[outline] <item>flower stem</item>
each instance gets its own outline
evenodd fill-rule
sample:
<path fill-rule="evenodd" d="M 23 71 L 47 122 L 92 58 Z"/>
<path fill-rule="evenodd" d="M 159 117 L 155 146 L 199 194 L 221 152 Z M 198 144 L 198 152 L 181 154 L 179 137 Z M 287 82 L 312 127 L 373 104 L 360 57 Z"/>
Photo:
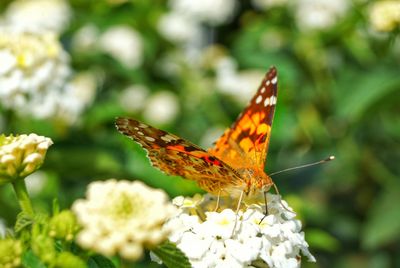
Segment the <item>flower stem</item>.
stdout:
<path fill-rule="evenodd" d="M 31 201 L 28 194 L 25 182 L 23 179 L 18 179 L 14 181 L 13 180 L 12 184 L 18 200 L 20 206 L 23 212 L 27 213 L 28 215 L 33 216 L 34 212 L 32 206 Z"/>

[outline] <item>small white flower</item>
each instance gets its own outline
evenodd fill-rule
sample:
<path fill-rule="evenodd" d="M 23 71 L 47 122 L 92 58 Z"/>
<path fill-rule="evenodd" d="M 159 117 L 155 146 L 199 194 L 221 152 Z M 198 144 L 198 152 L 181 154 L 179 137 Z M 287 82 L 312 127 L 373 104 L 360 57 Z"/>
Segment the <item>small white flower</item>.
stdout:
<path fill-rule="evenodd" d="M 80 52 L 84 51 L 88 51 L 94 49 L 96 46 L 97 39 L 99 38 L 100 32 L 98 28 L 95 25 L 91 24 L 86 24 L 75 32 L 72 39 L 72 48 Z"/>
<path fill-rule="evenodd" d="M 129 26 L 120 25 L 118 26 L 114 26 L 110 28 L 104 33 L 100 37 L 99 44 L 101 49 L 109 54 L 124 65 L 129 68 L 136 68 L 142 64 L 143 58 L 143 48 L 142 39 L 138 32 Z"/>
<path fill-rule="evenodd" d="M 5 19 L 6 23 L 22 30 L 37 31 L 52 31 L 60 33 L 68 26 L 71 16 L 71 10 L 67 0 L 34 0 L 32 1 L 18 0 L 12 2 L 7 9 L 5 13 Z"/>
<path fill-rule="evenodd" d="M 243 203 L 238 215 L 231 209 L 222 209 L 227 206 L 235 206 L 237 201 L 230 198 L 221 198 L 220 202 L 221 208 L 218 212 L 210 212 L 210 207 L 216 208 L 216 198 L 208 194 L 200 202 L 196 202 L 196 207 L 182 205 L 190 198 L 176 197 L 172 202 L 180 208 L 180 214 L 170 220 L 176 228 L 170 236 L 170 240 L 187 255 L 193 267 L 253 267 L 253 262 L 262 263 L 271 267 L 283 268 L 290 267 L 300 267 L 300 255 L 306 256 L 309 261 L 315 262 L 315 259 L 308 250 L 308 245 L 301 230 L 301 223 L 293 217 L 293 212 L 287 211 L 285 207 L 291 210 L 287 204 L 281 201 L 279 195 L 267 194 L 269 216 L 264 218 L 263 206 L 259 205 L 263 199 L 262 194 L 246 200 L 247 206 Z M 292 214 L 290 218 L 285 217 L 288 213 Z M 232 232 L 236 222 L 236 230 Z"/>
<path fill-rule="evenodd" d="M 196 22 L 192 19 L 180 13 L 175 12 L 171 12 L 166 14 L 161 17 L 158 23 L 158 29 L 161 34 L 167 39 L 173 42 L 182 43 L 197 42 L 201 42 L 202 33 L 201 26 Z"/>
<path fill-rule="evenodd" d="M 219 25 L 224 23 L 228 21 L 233 16 L 236 6 L 236 0 L 205 0 L 201 1 L 181 0 L 170 0 L 170 4 L 173 11 L 184 14 L 186 16 L 192 18 L 197 21 L 207 23 L 213 25 Z"/>
<path fill-rule="evenodd" d="M 388 32 L 393 30 L 400 25 L 400 1 L 394 1 L 388 0 L 390 1 L 384 1 L 374 2 L 371 7 L 369 16 L 370 18 L 370 22 L 375 30 L 384 32 Z"/>
<path fill-rule="evenodd" d="M 124 89 L 121 93 L 119 97 L 119 102 L 122 108 L 126 111 L 130 113 L 134 113 L 139 111 L 142 110 L 145 105 L 145 103 L 150 91 L 149 92 L 148 88 L 143 85 L 130 85 L 130 86 Z"/>
<path fill-rule="evenodd" d="M 35 196 L 39 194 L 44 188 L 45 186 L 48 182 L 49 178 L 45 171 L 44 172 L 39 170 L 26 177 L 26 180 L 25 178 L 26 185 L 29 190 L 30 195 L 34 197 Z"/>
<path fill-rule="evenodd" d="M 50 138 L 34 134 L 13 136 L 8 136 L 0 135 L 0 184 L 11 182 L 14 180 L 23 178 L 32 173 L 42 165 L 48 148 L 53 144 Z"/>
<path fill-rule="evenodd" d="M 171 122 L 177 115 L 179 111 L 179 103 L 176 95 L 171 92 L 167 91 L 160 91 L 150 96 L 148 99 L 147 99 L 143 113 L 144 118 L 149 122 L 155 124 L 166 124 Z"/>
<path fill-rule="evenodd" d="M 313 30 L 321 30 L 329 28 L 335 25 L 344 15 L 348 9 L 348 2 L 345 0 L 326 0 L 322 1 L 318 0 L 299 0 L 295 5 L 295 14 L 297 23 L 299 28 L 304 31 Z"/>
<path fill-rule="evenodd" d="M 215 141 L 216 140 L 224 133 L 225 129 L 225 128 L 221 126 L 217 127 L 219 126 L 215 127 L 212 127 L 207 130 L 206 131 L 203 135 L 199 143 L 200 146 L 204 148 L 208 148 L 212 146 Z"/>
<path fill-rule="evenodd" d="M 227 57 L 223 57 L 216 63 L 216 74 L 217 72 L 216 83 L 217 88 L 220 92 L 233 96 L 239 103 L 245 104 L 248 100 L 247 96 L 251 95 L 255 88 L 259 86 L 260 81 L 265 74 L 259 70 L 237 71 L 237 64 L 233 58 Z"/>
<path fill-rule="evenodd" d="M 143 248 L 157 245 L 166 239 L 173 226 L 169 225 L 162 228 L 163 224 L 172 216 L 175 214 L 176 210 L 168 201 L 168 197 L 163 191 L 153 189 L 138 181 L 118 181 L 111 179 L 103 182 L 93 182 L 88 187 L 85 200 L 77 200 L 73 205 L 73 210 L 77 216 L 79 222 L 83 228 L 77 237 L 78 244 L 85 248 L 88 248 L 107 256 L 120 255 L 125 259 L 136 260 L 143 254 Z"/>

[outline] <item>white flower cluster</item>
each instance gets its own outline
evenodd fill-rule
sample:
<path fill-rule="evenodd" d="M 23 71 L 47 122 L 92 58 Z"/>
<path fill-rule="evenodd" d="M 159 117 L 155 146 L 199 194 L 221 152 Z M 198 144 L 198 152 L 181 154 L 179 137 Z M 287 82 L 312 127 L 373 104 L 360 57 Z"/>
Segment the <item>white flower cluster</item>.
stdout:
<path fill-rule="evenodd" d="M 150 95 L 149 89 L 143 85 L 138 84 L 136 85 L 130 85 L 121 92 L 119 98 L 119 104 L 126 112 L 133 113 L 137 113 L 141 112 L 147 122 L 155 124 L 167 124 L 174 120 L 178 114 L 179 110 L 179 102 L 176 94 L 165 90 L 158 91 Z"/>
<path fill-rule="evenodd" d="M 201 1 L 181 0 L 170 0 L 170 4 L 172 8 L 176 12 L 183 14 L 194 19 L 199 22 L 208 23 L 212 25 L 219 25 L 224 23 L 228 21 L 232 16 L 236 6 L 236 0 L 205 0 Z"/>
<path fill-rule="evenodd" d="M 296 20 L 299 28 L 304 31 L 315 30 L 323 30 L 329 28 L 333 26 L 344 16 L 348 9 L 349 2 L 345 0 L 326 0 L 322 1 L 318 0 L 299 0 L 294 3 Z"/>
<path fill-rule="evenodd" d="M 30 116 L 40 119 L 60 119 L 69 124 L 74 123 L 84 108 L 88 104 L 87 99 L 81 99 L 81 91 L 86 91 L 85 86 L 82 89 L 82 83 L 77 83 L 75 79 L 71 81 L 71 71 L 68 64 L 69 59 L 68 56 L 61 46 L 55 35 L 49 32 L 45 33 L 36 33 L 20 32 L 10 28 L 0 28 L 0 62 L 2 63 L 0 67 L 0 104 L 6 108 L 11 109 L 21 116 Z M 95 90 L 95 83 L 90 84 L 88 91 L 94 94 Z"/>
<path fill-rule="evenodd" d="M 238 214 L 226 207 L 232 207 L 236 201 L 223 198 L 220 202 L 220 212 L 213 211 L 216 206 L 216 198 L 208 194 L 203 198 L 196 196 L 192 198 L 177 197 L 173 201 L 180 209 L 180 214 L 166 223 L 177 228 L 169 237 L 170 241 L 176 243 L 178 248 L 182 250 L 188 257 L 193 267 L 252 267 L 256 265 L 264 267 L 279 267 L 283 268 L 300 267 L 301 254 L 307 257 L 309 261 L 315 262 L 314 257 L 310 254 L 307 243 L 304 238 L 304 234 L 301 230 L 301 222 L 295 219 L 295 214 L 286 210 L 283 206 L 288 207 L 287 203 L 281 200 L 279 196 L 271 194 L 267 195 L 269 215 L 260 223 L 264 215 L 261 203 L 261 196 L 246 202 L 252 205 L 243 205 Z M 152 257 L 159 261 L 154 255 Z"/>
<path fill-rule="evenodd" d="M 217 74 L 216 81 L 216 85 L 218 90 L 223 93 L 228 94 L 232 96 L 239 102 L 245 104 L 248 100 L 249 95 L 253 94 L 255 88 L 257 88 L 264 74 L 262 71 L 255 69 L 254 70 L 240 71 L 237 70 L 237 64 L 235 60 L 230 57 L 226 56 L 220 58 L 216 63 L 215 69 Z"/>
<path fill-rule="evenodd" d="M 73 49 L 79 52 L 87 52 L 96 51 L 108 54 L 124 66 L 128 68 L 137 68 L 142 64 L 144 55 L 144 46 L 142 37 L 138 31 L 128 25 L 115 25 L 110 27 L 103 32 L 94 24 L 86 24 L 76 32 L 73 38 L 72 43 Z"/>
<path fill-rule="evenodd" d="M 181 0 L 170 0 L 169 3 L 171 11 L 160 18 L 158 28 L 161 34 L 170 41 L 187 44 L 192 44 L 201 42 L 204 34 L 202 29 L 201 24 L 207 24 L 215 26 L 228 22 L 233 15 L 237 4 L 236 0 L 205 0 L 201 1 Z"/>
<path fill-rule="evenodd" d="M 110 28 L 100 36 L 99 44 L 101 49 L 105 52 L 109 54 L 124 65 L 129 68 L 133 68 L 137 67 L 142 63 L 143 59 L 143 48 L 142 39 L 139 33 L 135 31 L 132 27 L 124 25 L 118 25 Z"/>
<path fill-rule="evenodd" d="M 387 1 L 382 1 L 376 2 L 371 5 L 370 12 L 370 21 L 372 26 L 375 30 L 385 32 L 389 32 L 393 30 L 400 25 L 400 1 L 389 0 Z"/>
<path fill-rule="evenodd" d="M 6 10 L 4 17 L 4 22 L 8 25 L 12 25 L 12 27 L 25 31 L 33 31 L 35 32 L 52 31 L 60 34 L 68 25 L 71 17 L 71 10 L 67 0 L 33 0 L 29 1 L 23 0 L 18 0 L 11 3 Z"/>
<path fill-rule="evenodd" d="M 42 165 L 48 148 L 53 144 L 50 138 L 33 134 L 26 135 L 24 134 L 17 136 L 0 136 L 0 184 L 6 183 L 18 179 L 23 178 L 32 173 Z"/>
<path fill-rule="evenodd" d="M 79 223 L 83 226 L 77 237 L 78 244 L 85 248 L 91 249 L 104 255 L 111 256 L 118 254 L 126 259 L 135 260 L 139 258 L 143 252 L 143 248 L 151 247 L 157 245 L 165 240 L 171 231 L 169 228 L 162 228 L 164 223 L 172 216 L 176 214 L 176 209 L 172 204 L 168 202 L 168 198 L 164 191 L 153 189 L 138 181 L 118 181 L 113 179 L 102 182 L 94 182 L 89 185 L 86 195 L 87 199 L 75 201 L 72 209 L 76 215 Z"/>

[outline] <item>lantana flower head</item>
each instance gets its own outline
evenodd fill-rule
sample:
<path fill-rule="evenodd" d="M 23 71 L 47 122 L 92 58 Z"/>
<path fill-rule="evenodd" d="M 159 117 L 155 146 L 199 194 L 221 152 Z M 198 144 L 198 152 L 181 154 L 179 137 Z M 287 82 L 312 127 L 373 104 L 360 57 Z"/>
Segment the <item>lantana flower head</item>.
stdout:
<path fill-rule="evenodd" d="M 283 268 L 300 267 L 301 255 L 307 257 L 309 261 L 315 262 L 315 259 L 308 250 L 308 245 L 304 238 L 304 234 L 301 230 L 301 222 L 295 218 L 295 214 L 285 201 L 281 200 L 278 195 L 267 194 L 268 215 L 264 218 L 263 202 L 264 199 L 262 195 L 257 198 L 243 202 L 238 213 L 227 207 L 233 207 L 237 204 L 235 199 L 223 198 L 219 201 L 219 208 L 215 211 L 218 199 L 207 193 L 199 203 L 197 196 L 193 203 L 196 207 L 184 205 L 190 203 L 187 197 L 183 203 L 181 197 L 174 198 L 173 203 L 178 206 L 180 213 L 169 221 L 166 226 L 171 225 L 176 227 L 169 238 L 171 242 L 176 243 L 177 247 L 187 255 L 193 267 L 253 267 L 256 263 L 258 267 Z M 153 254 L 154 260 L 159 261 Z"/>
<path fill-rule="evenodd" d="M 82 228 L 77 237 L 78 244 L 85 248 L 91 249 L 107 256 L 119 255 L 126 259 L 135 260 L 141 256 L 144 248 L 151 248 L 166 240 L 172 228 L 168 227 L 163 227 L 164 223 L 177 212 L 175 207 L 169 202 L 166 193 L 160 190 L 153 189 L 138 181 L 118 181 L 114 179 L 101 182 L 94 182 L 89 185 L 85 199 L 76 201 L 73 205 L 73 209 Z"/>
<path fill-rule="evenodd" d="M 12 110 L 17 114 L 25 117 L 27 116 L 39 119 L 55 119 L 67 124 L 74 124 L 79 118 L 79 116 L 86 106 L 89 105 L 92 98 L 83 98 L 80 92 L 85 91 L 95 93 L 92 84 L 84 85 L 79 77 L 73 77 L 71 69 L 69 65 L 69 56 L 63 48 L 56 35 L 51 32 L 35 32 L 21 31 L 10 26 L 1 26 L 0 31 L 0 105 L 6 109 Z"/>
<path fill-rule="evenodd" d="M 47 150 L 53 143 L 50 138 L 49 138 L 35 134 L 28 134 L 30 135 L 22 134 L 24 135 L 10 136 L 0 135 L 0 185 L 14 180 L 23 178 L 37 170 L 43 163 Z"/>

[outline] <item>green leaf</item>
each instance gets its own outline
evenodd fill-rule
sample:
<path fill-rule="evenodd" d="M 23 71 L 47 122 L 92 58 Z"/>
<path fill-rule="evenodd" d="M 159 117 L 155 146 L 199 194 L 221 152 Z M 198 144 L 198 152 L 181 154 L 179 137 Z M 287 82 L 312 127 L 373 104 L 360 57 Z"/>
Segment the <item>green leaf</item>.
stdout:
<path fill-rule="evenodd" d="M 112 261 L 105 257 L 101 255 L 93 255 L 95 256 L 91 256 L 88 261 L 88 267 L 91 268 L 114 268 L 116 267 Z"/>
<path fill-rule="evenodd" d="M 328 233 L 322 230 L 318 229 L 308 229 L 306 232 L 306 239 L 309 244 L 311 249 L 316 248 L 324 250 L 330 252 L 334 252 L 338 249 L 340 245 L 337 239 Z"/>
<path fill-rule="evenodd" d="M 343 77 L 347 76 L 347 78 L 342 80 L 340 86 L 341 90 L 336 91 L 342 93 L 337 96 L 337 110 L 339 115 L 346 118 L 350 121 L 356 121 L 360 118 L 380 100 L 399 88 L 400 84 L 400 78 L 397 70 L 377 69 L 370 72 L 370 76 L 363 73 L 354 73 L 344 74 Z M 343 96 L 344 93 L 346 97 Z"/>
<path fill-rule="evenodd" d="M 57 198 L 54 198 L 52 204 L 52 211 L 53 215 L 57 215 L 60 211 L 60 207 L 59 202 Z"/>
<path fill-rule="evenodd" d="M 30 250 L 24 253 L 22 257 L 22 263 L 24 267 L 35 268 L 46 268 L 46 267 L 36 255 Z"/>
<path fill-rule="evenodd" d="M 190 262 L 186 256 L 181 250 L 177 248 L 175 244 L 169 241 L 166 241 L 155 249 L 153 250 L 154 254 L 155 254 L 162 260 L 163 264 L 170 268 L 190 268 L 191 266 Z"/>
<path fill-rule="evenodd" d="M 20 232 L 25 228 L 33 223 L 33 218 L 32 220 L 31 216 L 24 212 L 20 212 L 17 216 L 16 224 L 15 225 L 14 229 L 16 233 L 18 233 Z"/>
<path fill-rule="evenodd" d="M 372 208 L 362 236 L 362 246 L 367 249 L 375 249 L 380 247 L 385 244 L 396 241 L 400 235 L 400 210 L 395 204 L 400 204 L 400 187 L 399 183 L 391 183 L 391 187 L 387 187 L 386 191 L 383 191 L 381 196 L 375 203 L 373 208 Z"/>

